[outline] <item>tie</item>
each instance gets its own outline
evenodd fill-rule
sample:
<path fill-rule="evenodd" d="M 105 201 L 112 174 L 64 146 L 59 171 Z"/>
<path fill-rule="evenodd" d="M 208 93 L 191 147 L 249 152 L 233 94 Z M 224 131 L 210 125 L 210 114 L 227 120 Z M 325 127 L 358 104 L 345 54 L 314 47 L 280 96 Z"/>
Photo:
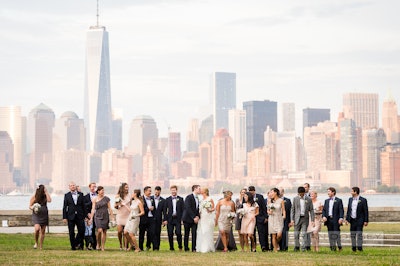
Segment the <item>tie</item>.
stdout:
<path fill-rule="evenodd" d="M 172 197 L 172 199 L 176 199 L 178 197 Z"/>
<path fill-rule="evenodd" d="M 77 194 L 76 190 L 75 192 L 72 192 L 72 195 L 77 195 Z"/>
<path fill-rule="evenodd" d="M 146 196 L 146 200 L 151 200 L 151 198 L 147 197 Z"/>
<path fill-rule="evenodd" d="M 333 198 L 330 198 L 330 200 L 333 200 Z"/>
<path fill-rule="evenodd" d="M 93 196 L 96 196 L 96 194 L 94 193 L 90 194 Z"/>

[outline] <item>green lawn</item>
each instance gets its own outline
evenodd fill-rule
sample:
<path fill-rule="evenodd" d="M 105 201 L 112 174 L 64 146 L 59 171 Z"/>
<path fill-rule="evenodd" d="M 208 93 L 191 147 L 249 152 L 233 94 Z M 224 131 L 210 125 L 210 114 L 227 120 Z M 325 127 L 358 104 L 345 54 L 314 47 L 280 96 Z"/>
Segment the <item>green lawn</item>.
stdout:
<path fill-rule="evenodd" d="M 139 253 L 120 251 L 118 241 L 114 236 L 108 238 L 105 252 L 95 251 L 73 251 L 69 250 L 69 243 L 67 234 L 47 234 L 45 239 L 44 250 L 35 250 L 32 248 L 34 243 L 33 234 L 0 234 L 0 265 L 35 265 L 39 264 L 50 265 L 145 265 L 149 266 L 158 265 L 191 265 L 195 264 L 218 265 L 223 265 L 229 263 L 229 265 L 267 265 L 271 264 L 280 265 L 348 265 L 352 264 L 361 265 L 400 265 L 399 259 L 400 247 L 392 248 L 386 248 L 366 247 L 363 253 L 353 253 L 350 248 L 345 247 L 342 253 L 331 252 L 328 248 L 323 248 L 319 253 L 307 252 L 298 252 L 264 253 L 260 252 L 252 253 L 233 252 L 225 253 L 220 252 L 203 254 L 198 253 L 172 252 L 168 250 L 168 242 L 162 241 L 161 251 L 157 252 L 152 251 Z"/>

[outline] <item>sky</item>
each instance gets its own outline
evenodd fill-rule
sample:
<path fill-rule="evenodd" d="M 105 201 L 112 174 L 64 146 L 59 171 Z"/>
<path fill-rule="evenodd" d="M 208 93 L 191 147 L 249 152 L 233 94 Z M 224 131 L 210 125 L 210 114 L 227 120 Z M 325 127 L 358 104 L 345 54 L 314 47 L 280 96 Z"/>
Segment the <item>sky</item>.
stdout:
<path fill-rule="evenodd" d="M 242 109 L 242 101 L 261 100 L 278 101 L 278 107 L 284 102 L 294 102 L 296 106 L 296 127 L 299 134 L 302 123 L 302 108 L 331 108 L 331 120 L 336 121 L 338 113 L 342 110 L 343 93 L 354 92 L 379 93 L 380 107 L 390 93 L 398 103 L 400 98 L 400 1 L 396 0 L 317 0 L 299 1 L 245 0 L 99 0 L 99 24 L 105 26 L 109 34 L 112 106 L 123 110 L 124 128 L 124 146 L 128 143 L 127 135 L 132 119 L 140 115 L 150 115 L 156 120 L 160 137 L 165 137 L 169 126 L 172 131 L 180 131 L 184 140 L 190 118 L 206 118 L 205 109 L 210 101 L 210 74 L 215 71 L 237 73 L 237 108 Z M 90 0 L 18 0 L 12 1 L 0 0 L 0 106 L 17 105 L 22 107 L 23 114 L 27 115 L 38 104 L 43 103 L 52 108 L 58 119 L 64 111 L 73 111 L 83 118 L 83 107 L 86 33 L 90 26 L 96 24 L 96 0 Z M 279 107 L 278 113 L 279 129 L 281 124 L 281 111 Z"/>

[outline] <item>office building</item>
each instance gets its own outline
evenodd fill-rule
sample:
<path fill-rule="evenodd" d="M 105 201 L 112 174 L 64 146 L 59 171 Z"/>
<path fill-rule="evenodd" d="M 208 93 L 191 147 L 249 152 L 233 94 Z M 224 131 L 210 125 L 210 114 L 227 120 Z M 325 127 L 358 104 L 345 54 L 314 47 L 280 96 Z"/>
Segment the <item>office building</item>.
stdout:
<path fill-rule="evenodd" d="M 282 119 L 283 131 L 295 131 L 295 103 L 282 103 Z"/>
<path fill-rule="evenodd" d="M 248 152 L 256 148 L 264 147 L 264 133 L 268 126 L 274 131 L 277 132 L 277 102 L 266 100 L 263 101 L 253 101 L 243 102 L 243 110 L 246 111 L 246 132 L 247 142 L 246 147 Z"/>
<path fill-rule="evenodd" d="M 213 134 L 220 128 L 228 129 L 228 110 L 236 108 L 236 73 L 214 72 L 212 75 L 212 94 L 213 116 Z"/>
<path fill-rule="evenodd" d="M 233 143 L 233 163 L 246 163 L 246 157 L 247 153 L 246 146 L 246 112 L 243 110 L 231 109 L 233 110 L 229 110 L 229 135 L 231 136 Z"/>
<path fill-rule="evenodd" d="M 319 122 L 330 121 L 330 109 L 324 109 L 310 108 L 306 108 L 304 109 L 303 110 L 303 133 L 305 127 L 310 127 L 317 126 Z"/>
<path fill-rule="evenodd" d="M 356 127 L 359 127 L 363 129 L 375 128 L 379 128 L 379 119 L 378 121 L 379 113 L 379 101 L 378 94 L 368 93 L 347 93 L 343 95 L 343 109 L 345 118 L 354 120 Z"/>

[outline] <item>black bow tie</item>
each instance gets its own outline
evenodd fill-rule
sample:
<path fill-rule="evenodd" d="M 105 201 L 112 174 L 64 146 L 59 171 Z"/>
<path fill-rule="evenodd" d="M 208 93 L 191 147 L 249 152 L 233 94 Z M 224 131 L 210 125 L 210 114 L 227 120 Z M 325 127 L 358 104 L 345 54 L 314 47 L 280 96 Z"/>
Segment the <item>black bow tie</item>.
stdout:
<path fill-rule="evenodd" d="M 172 197 L 172 199 L 177 199 L 177 197 Z"/>

